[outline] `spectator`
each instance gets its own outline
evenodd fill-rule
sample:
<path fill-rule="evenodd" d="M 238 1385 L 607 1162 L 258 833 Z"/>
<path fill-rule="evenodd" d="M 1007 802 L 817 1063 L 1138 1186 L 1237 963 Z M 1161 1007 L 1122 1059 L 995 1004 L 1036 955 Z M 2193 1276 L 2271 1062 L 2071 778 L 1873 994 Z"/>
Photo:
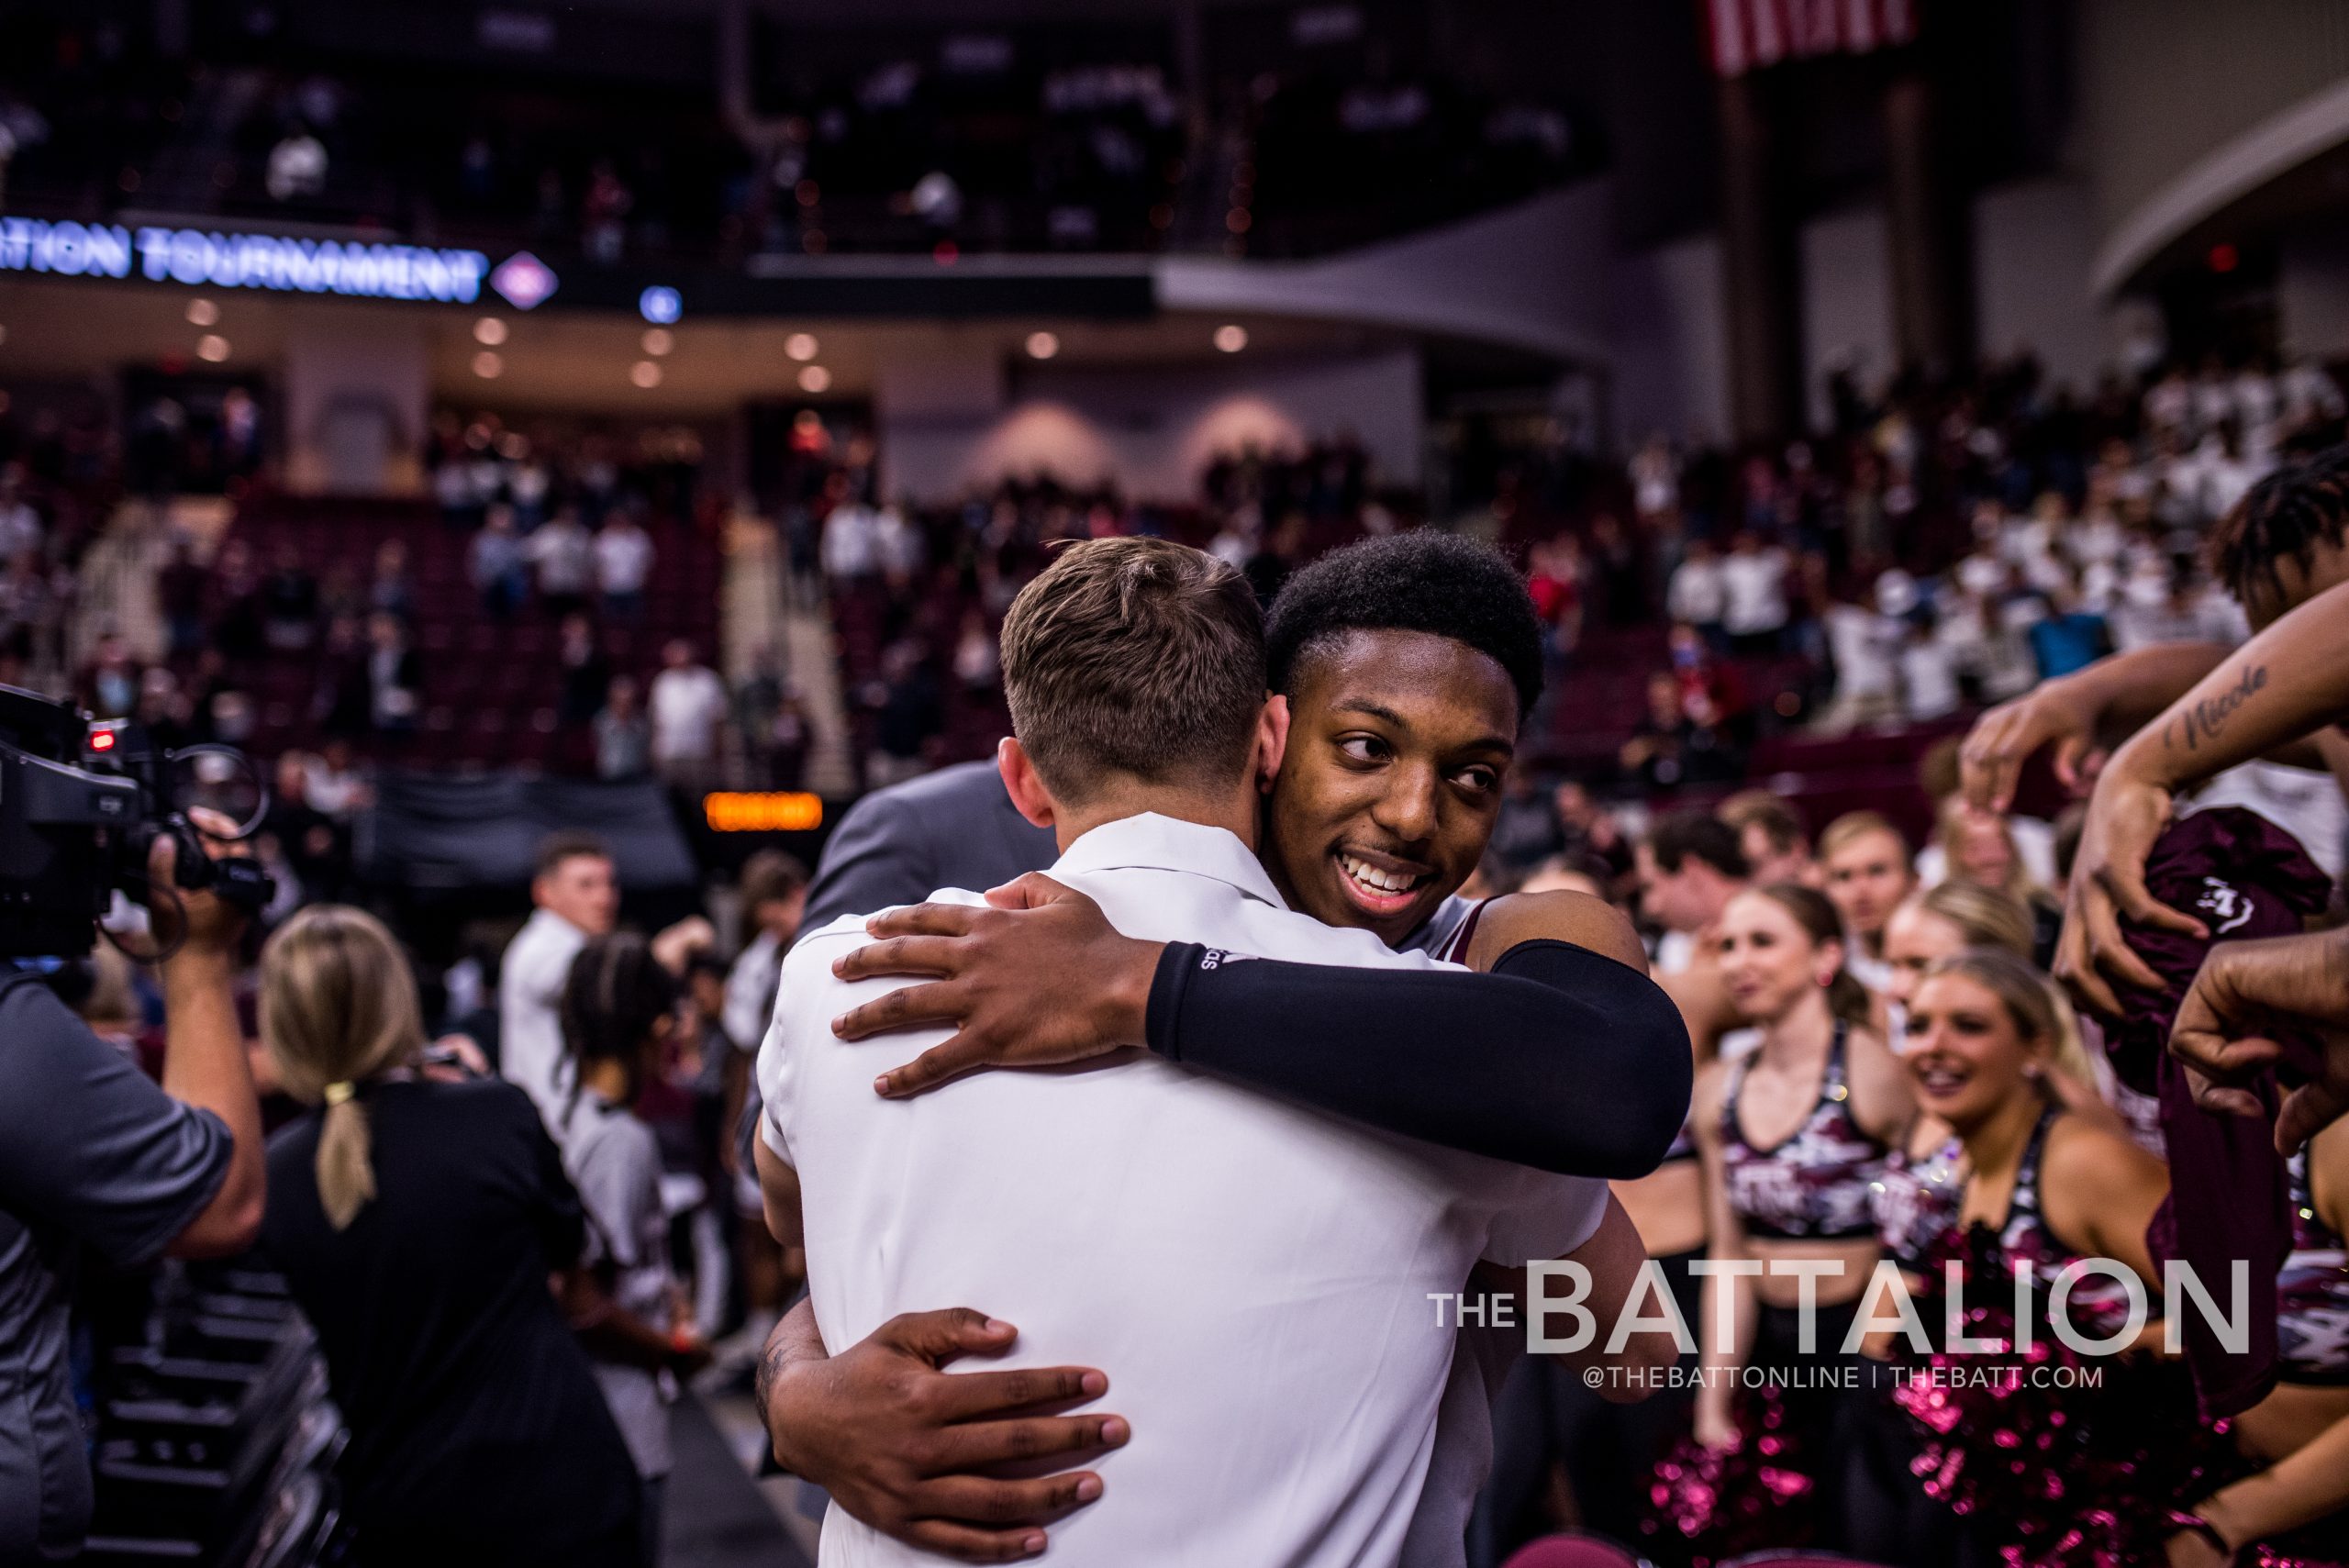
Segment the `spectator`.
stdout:
<path fill-rule="evenodd" d="M 819 555 L 824 576 L 838 589 L 851 588 L 881 571 L 879 522 L 873 510 L 852 497 L 836 506 L 824 520 Z"/>
<path fill-rule="evenodd" d="M 1730 555 L 1720 564 L 1725 600 L 1721 622 L 1736 651 L 1746 656 L 1771 656 L 1783 651 L 1785 632 L 1789 617 L 1786 584 L 1790 563 L 1786 551 L 1774 546 L 1765 548 L 1757 535 L 1748 529 L 1735 536 Z"/>
<path fill-rule="evenodd" d="M 1600 806 L 1584 783 L 1571 778 L 1561 782 L 1553 792 L 1552 805 L 1560 830 L 1561 855 L 1576 865 L 1603 867 L 1610 882 L 1619 881 L 1633 869 L 1633 849 L 1625 840 L 1614 814 Z"/>
<path fill-rule="evenodd" d="M 523 545 L 524 555 L 534 570 L 540 608 L 560 622 L 586 607 L 588 594 L 596 583 L 598 565 L 598 541 L 582 524 L 575 507 L 562 506 L 548 521 L 528 534 Z"/>
<path fill-rule="evenodd" d="M 919 644 L 903 639 L 885 651 L 881 677 L 865 687 L 862 701 L 874 715 L 874 744 L 867 758 L 867 788 L 883 788 L 927 771 L 931 764 L 928 746 L 940 730 L 942 717 L 939 692 Z"/>
<path fill-rule="evenodd" d="M 163 615 L 168 631 L 170 655 L 175 660 L 192 658 L 203 646 L 206 639 L 205 614 L 210 585 L 210 573 L 195 561 L 189 546 L 184 541 L 174 546 L 171 559 L 159 574 L 156 584 L 158 606 Z M 0 553 L 0 561 L 15 560 L 15 552 Z"/>
<path fill-rule="evenodd" d="M 278 548 L 272 570 L 262 584 L 260 598 L 266 647 L 276 652 L 299 652 L 308 650 L 316 640 L 321 617 L 320 598 L 317 580 L 305 565 L 298 549 L 289 542 Z"/>
<path fill-rule="evenodd" d="M 1787 882 L 1816 887 L 1823 878 L 1815 860 L 1801 815 L 1795 804 L 1765 789 L 1742 791 L 1720 803 L 1716 815 L 1739 834 L 1739 844 L 1756 886 Z"/>
<path fill-rule="evenodd" d="M 1562 846 L 1561 830 L 1551 798 L 1545 795 L 1530 769 L 1520 767 L 1508 771 L 1487 848 L 1489 854 L 1503 864 L 1520 870 L 1559 851 Z"/>
<path fill-rule="evenodd" d="M 264 184 L 273 201 L 286 203 L 320 195 L 324 191 L 328 167 L 327 149 L 306 125 L 296 121 L 269 152 Z"/>
<path fill-rule="evenodd" d="M 644 778 L 651 773 L 653 730 L 645 715 L 635 678 L 623 674 L 609 680 L 604 705 L 591 721 L 596 776 L 607 782 L 625 782 Z"/>
<path fill-rule="evenodd" d="M 670 640 L 662 650 L 663 669 L 652 679 L 650 695 L 652 762 L 662 776 L 675 787 L 688 792 L 708 787 L 718 758 L 719 740 L 729 706 L 728 688 L 716 672 L 698 662 L 694 645 L 684 639 Z"/>
<path fill-rule="evenodd" d="M 369 618 L 366 671 L 369 720 L 377 734 L 404 735 L 414 730 L 420 712 L 422 679 L 419 658 L 408 643 L 406 627 L 395 616 L 379 612 Z"/>
<path fill-rule="evenodd" d="M 1906 624 L 1898 657 L 1902 698 L 1908 720 L 1913 724 L 1931 723 L 1956 712 L 1961 705 L 1956 662 L 1949 648 L 1937 635 L 1937 623 L 1930 608 L 1921 608 Z"/>
<path fill-rule="evenodd" d="M 351 1441 L 337 1472 L 360 1565 L 539 1561 L 630 1568 L 640 1560 L 640 1498 L 627 1449 L 546 1281 L 577 1269 L 587 1240 L 582 1209 L 553 1145 L 523 1095 L 497 1082 L 451 1081 L 428 1069 L 414 980 L 395 940 L 374 918 L 355 909 L 322 905 L 297 914 L 264 950 L 259 1028 L 284 1086 L 310 1109 L 271 1140 L 265 1248 L 317 1334 Z"/>
<path fill-rule="evenodd" d="M 1897 715 L 1899 696 L 1897 680 L 1902 633 L 1899 624 L 1876 609 L 1872 590 L 1864 602 L 1839 600 L 1829 606 L 1822 618 L 1834 671 L 1834 701 L 1817 725 L 1822 734 L 1838 734 L 1879 723 Z"/>
<path fill-rule="evenodd" d="M 508 620 L 519 606 L 527 588 L 525 544 L 516 531 L 513 507 L 501 504 L 488 507 L 484 528 L 474 535 L 468 549 L 468 573 L 486 613 L 495 620 Z"/>
<path fill-rule="evenodd" d="M 76 682 L 77 703 L 95 717 L 103 719 L 128 718 L 134 713 L 139 698 L 141 670 L 124 638 L 111 630 L 100 637 L 92 657 Z"/>
<path fill-rule="evenodd" d="M 595 537 L 596 578 L 604 613 L 616 620 L 631 621 L 642 618 L 646 586 L 653 566 L 654 548 L 649 534 L 630 515 L 617 510 L 608 517 Z"/>
<path fill-rule="evenodd" d="M 540 846 L 531 892 L 536 909 L 504 953 L 498 987 L 502 1075 L 526 1090 L 551 1128 L 558 1126 L 573 1089 L 557 1009 L 573 959 L 591 938 L 610 933 L 618 919 L 619 895 L 611 854 L 601 840 L 582 832 L 551 835 Z"/>
<path fill-rule="evenodd" d="M 0 562 L 12 562 L 28 553 L 38 555 L 44 544 L 44 530 L 39 515 L 21 495 L 21 470 L 14 465 L 0 471 Z"/>
<path fill-rule="evenodd" d="M 1655 949 L 1655 973 L 1662 978 L 1685 973 L 1705 957 L 1706 940 L 1731 899 L 1750 885 L 1751 869 L 1739 847 L 1737 832 L 1702 810 L 1682 810 L 1660 818 L 1636 853 L 1642 917 L 1664 930 Z"/>
<path fill-rule="evenodd" d="M 2110 634 L 2104 618 L 2079 605 L 2076 579 L 2058 588 L 2052 596 L 2054 612 L 2030 627 L 2028 637 L 2039 680 L 2047 681 L 2075 673 L 2113 651 Z"/>
<path fill-rule="evenodd" d="M 347 824 L 362 810 L 373 804 L 373 787 L 358 766 L 351 743 L 346 740 L 329 739 L 316 757 L 308 760 L 304 773 L 307 803 L 338 824 Z"/>
<path fill-rule="evenodd" d="M 559 629 L 557 654 L 559 675 L 557 715 L 559 726 L 573 729 L 587 726 L 603 707 L 612 679 L 612 669 L 596 636 L 594 624 L 585 613 L 573 611 L 563 617 Z"/>
<path fill-rule="evenodd" d="M 975 695 L 993 693 L 1000 682 L 999 639 L 983 609 L 974 605 L 965 610 L 953 657 L 954 676 L 965 693 Z"/>
<path fill-rule="evenodd" d="M 560 995 L 560 1022 L 567 1065 L 574 1084 L 560 1115 L 565 1162 L 590 1221 L 587 1262 L 607 1305 L 593 1355 L 595 1372 L 640 1478 L 640 1562 L 658 1563 L 662 1486 L 671 1467 L 668 1403 L 674 1396 L 676 1377 L 696 1371 L 710 1360 L 668 1262 L 669 1227 L 662 1198 L 662 1159 L 656 1136 L 634 1112 L 640 1092 L 662 1073 L 667 1041 L 677 1022 L 678 985 L 643 938 L 625 933 L 598 935 L 586 941 L 570 965 Z"/>
<path fill-rule="evenodd" d="M 1915 887 L 1916 878 L 1908 840 L 1887 818 L 1874 811 L 1854 811 L 1836 818 L 1819 837 L 1819 857 L 1825 877 L 1824 890 L 1841 917 L 1848 943 L 1844 966 L 1872 992 L 1881 992 L 1890 975 L 1883 952 L 1884 932 L 1892 913 Z"/>
<path fill-rule="evenodd" d="M 1709 540 L 1700 538 L 1690 540 L 1685 559 L 1673 573 L 1666 592 L 1666 614 L 1671 619 L 1695 627 L 1717 650 L 1727 647 L 1724 618 L 1727 612 L 1728 594 L 1723 567 Z"/>
<path fill-rule="evenodd" d="M 379 546 L 374 558 L 367 598 L 367 611 L 391 614 L 404 620 L 413 620 L 415 610 L 415 595 L 406 541 L 397 538 L 389 538 Z"/>

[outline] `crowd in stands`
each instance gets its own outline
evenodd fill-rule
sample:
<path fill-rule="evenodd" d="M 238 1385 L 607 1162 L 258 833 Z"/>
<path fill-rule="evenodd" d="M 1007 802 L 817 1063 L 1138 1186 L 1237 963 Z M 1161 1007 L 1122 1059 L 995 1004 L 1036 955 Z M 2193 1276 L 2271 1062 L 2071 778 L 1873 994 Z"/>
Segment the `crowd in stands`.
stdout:
<path fill-rule="evenodd" d="M 0 34 L 0 187 L 17 210 L 85 220 L 139 208 L 375 228 L 428 242 L 534 247 L 607 265 L 631 260 L 861 250 L 1142 251 L 1175 244 L 1283 255 L 1322 251 L 1520 197 L 1594 167 L 1589 139 L 1554 106 L 1491 99 L 1431 72 L 1400 73 L 1381 63 L 1243 73 L 1209 110 L 1187 104 L 1150 49 L 1103 44 L 1094 55 L 999 35 L 947 36 L 932 50 L 796 75 L 763 92 L 754 128 L 727 121 L 707 92 L 635 83 L 637 134 L 615 139 L 597 94 L 525 63 L 553 45 L 553 22 L 500 16 L 497 56 L 421 88 L 411 72 L 305 49 L 265 5 L 206 38 L 204 60 L 169 58 L 119 25 L 20 17 Z"/>

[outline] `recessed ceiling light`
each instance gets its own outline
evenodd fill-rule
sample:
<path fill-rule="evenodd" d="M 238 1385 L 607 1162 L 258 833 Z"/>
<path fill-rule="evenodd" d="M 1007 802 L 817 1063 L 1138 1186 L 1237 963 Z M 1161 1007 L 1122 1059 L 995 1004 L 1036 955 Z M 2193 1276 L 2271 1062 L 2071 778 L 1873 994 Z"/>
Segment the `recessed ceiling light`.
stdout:
<path fill-rule="evenodd" d="M 821 394 L 829 389 L 832 381 L 831 373 L 823 366 L 811 364 L 805 367 L 799 373 L 798 382 L 803 391 L 811 394 Z"/>
<path fill-rule="evenodd" d="M 211 327 L 219 320 L 219 309 L 216 302 L 208 298 L 199 297 L 190 301 L 185 311 L 185 318 L 190 324 L 201 327 Z"/>
<path fill-rule="evenodd" d="M 196 350 L 198 357 L 209 362 L 218 362 L 226 360 L 230 354 L 230 345 L 225 338 L 216 334 L 207 334 L 199 339 Z"/>
<path fill-rule="evenodd" d="M 1213 336 L 1214 346 L 1219 350 L 1228 353 L 1236 353 L 1247 347 L 1248 334 L 1244 328 L 1236 324 L 1227 324 L 1218 328 Z"/>
<path fill-rule="evenodd" d="M 656 328 L 648 330 L 642 335 L 641 343 L 644 353 L 655 357 L 666 355 L 673 350 L 674 343 L 674 334 L 665 328 Z"/>
<path fill-rule="evenodd" d="M 785 350 L 787 356 L 795 361 L 805 362 L 814 360 L 818 352 L 818 339 L 811 334 L 801 332 L 790 335 L 785 340 Z"/>
<path fill-rule="evenodd" d="M 650 360 L 644 360 L 635 363 L 630 372 L 630 380 L 640 388 L 650 389 L 660 384 L 662 379 L 662 366 Z"/>
<path fill-rule="evenodd" d="M 503 344 L 508 337 L 508 326 L 501 319 L 492 317 L 484 317 L 478 319 L 473 326 L 473 333 L 477 341 L 485 346 L 494 348 Z"/>
<path fill-rule="evenodd" d="M 504 367 L 502 357 L 495 352 L 484 350 L 473 357 L 472 367 L 476 376 L 484 379 L 494 379 L 501 374 Z"/>
<path fill-rule="evenodd" d="M 1049 331 L 1040 330 L 1030 334 L 1026 340 L 1026 350 L 1033 358 L 1041 361 L 1053 358 L 1060 350 L 1060 342 L 1056 335 Z"/>

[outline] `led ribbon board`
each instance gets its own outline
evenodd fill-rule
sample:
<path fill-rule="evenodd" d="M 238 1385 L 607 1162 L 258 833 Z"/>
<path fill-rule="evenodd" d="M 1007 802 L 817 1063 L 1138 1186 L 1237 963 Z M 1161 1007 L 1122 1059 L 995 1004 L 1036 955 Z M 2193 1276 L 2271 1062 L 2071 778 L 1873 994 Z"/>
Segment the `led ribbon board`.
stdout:
<path fill-rule="evenodd" d="M 490 263 L 483 252 L 390 243 L 326 240 L 149 226 L 139 228 L 0 217 L 0 271 L 147 281 L 376 298 L 470 303 L 477 299 Z"/>

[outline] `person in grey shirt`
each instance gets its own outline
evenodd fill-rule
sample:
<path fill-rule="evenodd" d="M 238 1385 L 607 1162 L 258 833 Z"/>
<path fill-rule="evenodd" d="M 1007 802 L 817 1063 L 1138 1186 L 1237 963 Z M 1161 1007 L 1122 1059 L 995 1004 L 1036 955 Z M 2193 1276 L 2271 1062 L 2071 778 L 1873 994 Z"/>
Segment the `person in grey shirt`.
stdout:
<path fill-rule="evenodd" d="M 167 1037 L 161 1087 L 75 1018 L 32 971 L 0 973 L 0 1566 L 74 1556 L 87 1529 L 93 1495 L 85 1439 L 71 1387 L 67 1349 L 74 1254 L 85 1246 L 119 1267 L 145 1266 L 163 1255 L 228 1256 L 250 1248 L 260 1228 L 266 1184 L 262 1123 L 231 989 L 244 917 L 209 894 L 181 890 L 185 940 L 162 967 Z M 160 840 L 149 870 L 157 885 L 173 885 L 173 848 L 169 839 Z"/>
<path fill-rule="evenodd" d="M 955 764 L 869 794 L 852 806 L 828 840 L 807 897 L 802 929 L 816 930 L 844 914 L 863 914 L 922 901 L 941 885 L 984 890 L 1049 867 L 1059 856 L 1052 832 L 1028 823 L 1013 805 L 992 761 Z"/>

